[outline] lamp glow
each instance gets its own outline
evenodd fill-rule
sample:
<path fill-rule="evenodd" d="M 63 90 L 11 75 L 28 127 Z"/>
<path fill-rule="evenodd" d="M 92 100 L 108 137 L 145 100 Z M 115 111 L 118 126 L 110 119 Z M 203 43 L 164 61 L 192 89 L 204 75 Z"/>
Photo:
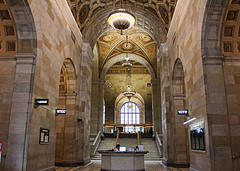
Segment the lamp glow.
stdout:
<path fill-rule="evenodd" d="M 184 124 L 190 123 L 191 122 L 197 119 L 196 117 L 193 118 L 183 123 Z"/>
<path fill-rule="evenodd" d="M 110 14 L 108 18 L 108 23 L 113 27 L 120 30 L 124 30 L 129 28 L 133 26 L 135 22 L 135 18 L 134 15 L 129 12 L 128 12 L 124 9 L 118 9 L 118 10 L 111 13 Z"/>

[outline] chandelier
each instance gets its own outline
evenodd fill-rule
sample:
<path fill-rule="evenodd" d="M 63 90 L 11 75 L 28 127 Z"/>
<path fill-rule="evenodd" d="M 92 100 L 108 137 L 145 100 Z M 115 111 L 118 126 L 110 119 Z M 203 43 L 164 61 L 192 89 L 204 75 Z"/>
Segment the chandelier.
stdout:
<path fill-rule="evenodd" d="M 130 70 L 131 66 L 132 68 L 133 63 L 130 61 L 129 60 L 128 53 L 126 53 L 125 61 L 123 61 L 121 65 L 123 66 L 121 67 L 127 68 L 125 69 Z M 126 46 L 128 46 L 128 36 L 126 36 Z"/>
<path fill-rule="evenodd" d="M 125 69 L 130 70 L 131 66 L 132 68 L 133 63 L 130 61 L 129 60 L 127 52 L 126 55 L 125 61 L 123 61 L 121 65 L 123 66 L 121 67 L 127 68 Z"/>
<path fill-rule="evenodd" d="M 127 90 L 122 92 L 122 94 L 128 98 L 130 102 L 131 97 L 135 96 L 136 92 L 131 90 L 132 85 L 131 84 L 131 72 L 130 67 L 132 66 L 132 62 L 130 66 L 130 63 L 127 68 L 126 65 L 123 67 L 125 67 L 127 71 L 127 75 L 126 79 L 127 85 L 126 84 Z M 127 61 L 123 62 L 124 63 L 126 64 L 127 63 L 131 61 L 125 60 Z"/>
<path fill-rule="evenodd" d="M 108 17 L 108 23 L 113 27 L 122 31 L 123 30 L 127 29 L 133 26 L 135 22 L 135 18 L 134 15 L 122 8 L 122 0 L 120 1 L 121 5 L 120 9 L 117 10 L 110 13 Z"/>

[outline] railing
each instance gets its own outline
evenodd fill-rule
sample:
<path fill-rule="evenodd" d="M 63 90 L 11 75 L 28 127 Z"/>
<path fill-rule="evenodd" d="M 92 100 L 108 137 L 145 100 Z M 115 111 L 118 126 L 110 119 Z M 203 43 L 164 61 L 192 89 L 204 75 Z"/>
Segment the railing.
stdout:
<path fill-rule="evenodd" d="M 138 146 L 140 143 L 140 134 L 139 136 L 140 132 L 137 132 L 137 136 Z"/>
<path fill-rule="evenodd" d="M 119 137 L 119 128 L 117 131 L 117 135 L 115 143 L 115 147 L 116 147 Z"/>
<path fill-rule="evenodd" d="M 93 156 L 96 152 L 101 141 L 101 132 L 100 130 L 94 140 L 94 141 L 90 146 L 90 155 Z"/>
<path fill-rule="evenodd" d="M 155 140 L 157 147 L 159 153 L 162 158 L 162 156 L 163 146 L 160 138 L 158 132 L 155 132 Z"/>

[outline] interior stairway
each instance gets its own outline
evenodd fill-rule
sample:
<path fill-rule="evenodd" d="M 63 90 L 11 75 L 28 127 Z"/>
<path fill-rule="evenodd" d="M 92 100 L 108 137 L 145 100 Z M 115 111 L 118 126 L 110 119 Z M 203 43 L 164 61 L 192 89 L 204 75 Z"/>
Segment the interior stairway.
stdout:
<path fill-rule="evenodd" d="M 155 141 L 150 138 L 141 138 L 140 141 L 140 145 L 141 143 L 144 147 L 144 151 L 147 151 L 150 152 L 145 155 L 145 160 L 161 160 L 161 158 L 157 149 L 157 147 Z M 99 146 L 97 151 L 98 151 L 99 150 L 110 150 L 114 148 L 116 138 L 104 138 L 106 139 L 102 140 Z M 132 148 L 137 146 L 137 139 L 133 138 L 119 138 L 118 143 L 119 144 L 122 146 L 126 146 L 128 148 L 126 149 Z M 96 152 L 96 153 L 92 158 L 92 160 L 101 160 L 101 154 L 100 154 L 97 152 Z"/>

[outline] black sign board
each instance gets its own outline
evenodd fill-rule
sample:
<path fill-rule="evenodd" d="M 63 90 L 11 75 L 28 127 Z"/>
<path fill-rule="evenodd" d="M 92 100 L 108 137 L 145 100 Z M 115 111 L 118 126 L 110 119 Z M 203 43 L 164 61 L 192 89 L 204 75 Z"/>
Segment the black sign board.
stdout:
<path fill-rule="evenodd" d="M 178 115 L 188 115 L 188 110 L 186 109 L 184 110 L 180 110 L 176 111 L 178 112 Z"/>
<path fill-rule="evenodd" d="M 191 143 L 191 148 L 192 150 L 196 150 L 205 151 L 205 141 L 204 132 L 204 128 L 197 128 L 199 129 L 195 129 L 190 131 Z"/>
<path fill-rule="evenodd" d="M 40 128 L 40 135 L 39 140 L 39 144 L 49 144 L 49 129 Z"/>
<path fill-rule="evenodd" d="M 35 107 L 36 107 L 40 105 L 49 105 L 49 99 L 35 99 Z"/>
<path fill-rule="evenodd" d="M 65 109 L 56 109 L 56 114 L 66 114 L 67 110 Z"/>

